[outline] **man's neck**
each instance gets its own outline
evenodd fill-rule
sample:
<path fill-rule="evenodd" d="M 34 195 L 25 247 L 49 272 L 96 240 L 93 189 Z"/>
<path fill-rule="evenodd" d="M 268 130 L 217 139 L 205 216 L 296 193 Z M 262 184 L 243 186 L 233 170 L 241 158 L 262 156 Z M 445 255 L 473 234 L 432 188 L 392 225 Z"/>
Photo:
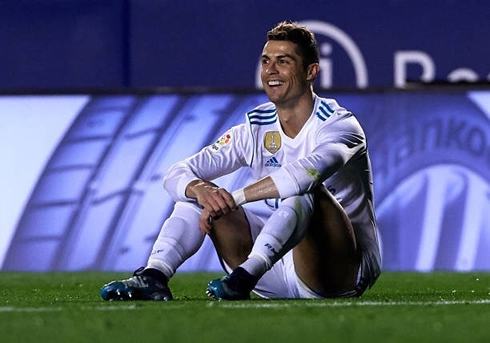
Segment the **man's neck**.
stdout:
<path fill-rule="evenodd" d="M 312 92 L 308 92 L 292 104 L 276 104 L 276 108 L 282 128 L 285 134 L 291 138 L 294 138 L 300 132 L 302 128 L 308 120 L 313 110 L 315 100 L 315 96 Z"/>

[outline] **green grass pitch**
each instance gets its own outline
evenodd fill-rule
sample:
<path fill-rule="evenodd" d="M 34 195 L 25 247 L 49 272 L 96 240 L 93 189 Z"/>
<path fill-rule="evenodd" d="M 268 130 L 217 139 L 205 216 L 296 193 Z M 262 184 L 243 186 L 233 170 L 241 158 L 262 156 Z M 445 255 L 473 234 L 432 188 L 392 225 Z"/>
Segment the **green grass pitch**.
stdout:
<path fill-rule="evenodd" d="M 384 272 L 374 287 L 359 299 L 321 300 L 265 300 L 254 298 L 250 301 L 220 302 L 208 299 L 205 295 L 205 288 L 208 281 L 223 274 L 209 273 L 179 273 L 169 282 L 175 298 L 174 302 L 104 302 L 98 294 L 103 284 L 114 279 L 126 278 L 130 274 L 93 272 L 59 273 L 36 273 L 0 272 L 0 342 L 9 342 L 187 342 L 384 342 L 490 342 L 490 273 L 451 273 L 447 272 L 425 273 Z"/>

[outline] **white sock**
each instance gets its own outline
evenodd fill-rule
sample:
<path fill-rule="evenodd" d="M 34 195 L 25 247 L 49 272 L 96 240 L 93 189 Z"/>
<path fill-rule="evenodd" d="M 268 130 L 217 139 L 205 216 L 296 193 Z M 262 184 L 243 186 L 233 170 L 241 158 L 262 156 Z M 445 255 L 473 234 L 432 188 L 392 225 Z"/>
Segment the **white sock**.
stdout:
<path fill-rule="evenodd" d="M 264 226 L 262 230 L 255 240 L 251 253 L 246 261 L 240 265 L 244 269 L 251 274 L 260 277 L 275 263 L 297 244 L 298 244 L 305 234 L 313 209 L 312 197 L 309 195 L 290 197 L 282 201 L 279 207 L 271 216 Z"/>
<path fill-rule="evenodd" d="M 183 262 L 196 253 L 203 243 L 205 237 L 199 230 L 199 221 L 200 211 L 193 203 L 177 202 L 173 212 L 169 218 L 164 223 L 157 239 L 154 244 L 152 251 L 147 264 L 147 268 L 153 268 L 161 271 L 169 279 Z"/>
<path fill-rule="evenodd" d="M 263 257 L 259 255 L 253 253 L 248 256 L 247 260 L 240 265 L 240 267 L 244 268 L 249 274 L 259 277 L 263 275 L 269 268 L 268 267 L 268 261 Z"/>

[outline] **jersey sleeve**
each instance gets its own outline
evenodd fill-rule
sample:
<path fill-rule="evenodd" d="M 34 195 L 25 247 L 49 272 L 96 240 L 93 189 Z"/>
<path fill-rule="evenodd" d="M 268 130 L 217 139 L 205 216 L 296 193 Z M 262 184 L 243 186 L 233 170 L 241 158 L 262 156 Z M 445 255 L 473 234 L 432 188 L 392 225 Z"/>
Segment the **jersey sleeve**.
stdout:
<path fill-rule="evenodd" d="M 242 124 L 233 127 L 222 135 L 216 142 L 204 148 L 199 152 L 188 158 L 171 166 L 164 178 L 163 183 L 164 188 L 175 201 L 189 201 L 185 194 L 186 187 L 191 182 L 198 179 L 211 181 L 221 176 L 229 174 L 241 167 L 249 165 L 248 156 L 251 149 L 248 147 L 250 140 L 250 135 L 246 125 Z"/>
<path fill-rule="evenodd" d="M 310 154 L 294 162 L 285 165 L 270 175 L 278 190 L 281 198 L 284 198 L 307 192 L 324 181 L 335 173 L 347 163 L 352 158 L 361 151 L 364 151 L 366 147 L 365 135 L 360 125 L 355 117 L 349 113 L 342 118 L 329 125 L 322 126 L 317 133 L 316 138 L 316 146 Z"/>

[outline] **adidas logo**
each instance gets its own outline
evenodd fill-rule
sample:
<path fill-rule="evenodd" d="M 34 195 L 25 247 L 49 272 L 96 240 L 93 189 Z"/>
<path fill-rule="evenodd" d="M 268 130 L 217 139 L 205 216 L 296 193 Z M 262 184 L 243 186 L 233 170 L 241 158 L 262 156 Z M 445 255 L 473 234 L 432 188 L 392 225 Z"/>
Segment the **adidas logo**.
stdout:
<path fill-rule="evenodd" d="M 281 167 L 281 165 L 274 155 L 273 157 L 268 160 L 265 164 L 265 167 Z"/>

